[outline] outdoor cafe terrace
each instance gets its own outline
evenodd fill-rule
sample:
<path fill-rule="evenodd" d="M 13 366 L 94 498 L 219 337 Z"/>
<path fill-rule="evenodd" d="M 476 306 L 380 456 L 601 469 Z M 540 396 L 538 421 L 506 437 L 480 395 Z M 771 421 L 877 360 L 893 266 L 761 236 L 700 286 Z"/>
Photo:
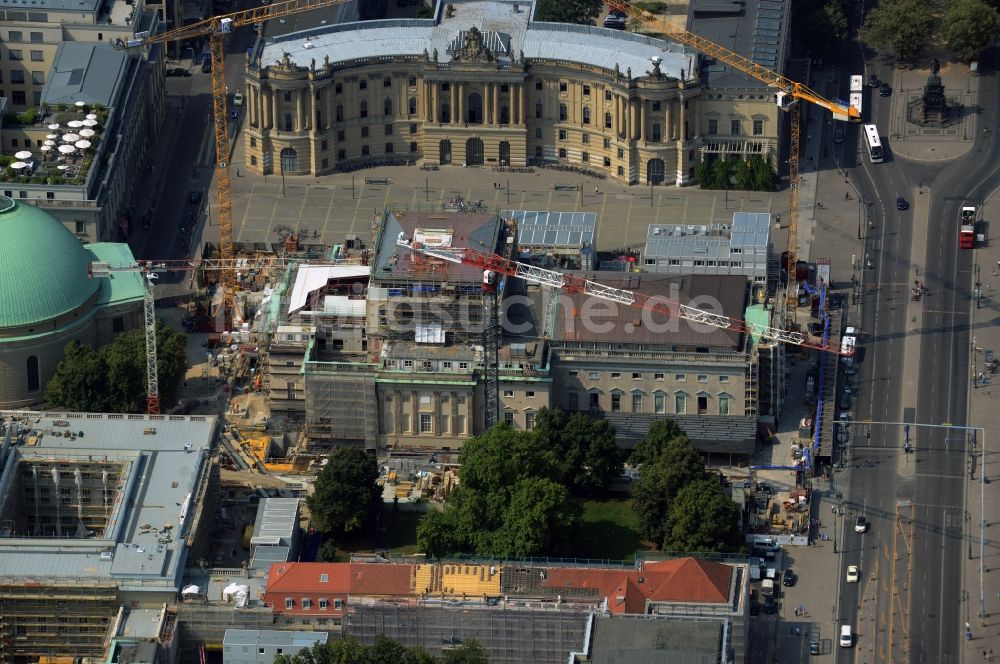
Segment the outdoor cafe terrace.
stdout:
<path fill-rule="evenodd" d="M 108 110 L 98 105 L 92 106 L 82 101 L 70 106 L 61 105 L 55 109 L 45 109 L 42 115 L 31 117 L 27 114 L 8 115 L 4 122 L 5 131 L 19 131 L 27 134 L 26 146 L 12 155 L 8 154 L 0 156 L 0 182 L 47 184 L 84 184 L 108 117 Z"/>

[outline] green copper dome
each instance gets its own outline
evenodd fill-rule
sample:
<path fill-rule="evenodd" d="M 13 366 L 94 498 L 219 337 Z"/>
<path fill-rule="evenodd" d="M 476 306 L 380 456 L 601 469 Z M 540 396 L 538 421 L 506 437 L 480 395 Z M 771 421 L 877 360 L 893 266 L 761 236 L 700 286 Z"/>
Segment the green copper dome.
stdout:
<path fill-rule="evenodd" d="M 31 205 L 19 204 L 7 197 L 0 195 L 0 327 L 19 327 L 55 318 L 82 306 L 100 286 L 99 281 L 88 277 L 88 266 L 93 257 L 73 234 L 49 214 Z"/>

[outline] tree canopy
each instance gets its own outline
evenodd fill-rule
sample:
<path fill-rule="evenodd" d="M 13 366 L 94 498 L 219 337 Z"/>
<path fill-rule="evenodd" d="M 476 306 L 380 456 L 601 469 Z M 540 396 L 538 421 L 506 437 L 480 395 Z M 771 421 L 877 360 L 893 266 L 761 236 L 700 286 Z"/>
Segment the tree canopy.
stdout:
<path fill-rule="evenodd" d="M 869 12 L 861 29 L 861 36 L 864 42 L 882 49 L 891 50 L 899 60 L 910 60 L 926 45 L 931 34 L 933 23 L 933 15 L 929 4 L 923 0 L 885 0 Z"/>
<path fill-rule="evenodd" d="M 574 494 L 585 495 L 605 492 L 613 481 L 622 474 L 624 454 L 617 444 L 615 428 L 605 420 L 596 420 L 582 413 L 567 414 L 561 410 L 542 408 L 536 415 L 535 426 L 531 432 L 544 448 L 554 452 L 565 484 Z"/>
<path fill-rule="evenodd" d="M 633 508 L 639 520 L 640 531 L 645 538 L 668 550 L 692 552 L 708 551 L 731 552 L 740 549 L 739 508 L 723 491 L 719 481 L 707 472 L 703 459 L 676 424 L 669 420 L 659 420 L 652 425 L 647 435 L 639 444 L 633 454 L 633 462 L 642 464 L 639 477 L 632 485 Z"/>
<path fill-rule="evenodd" d="M 696 179 L 702 189 L 717 190 L 724 189 L 758 191 L 774 191 L 777 183 L 777 175 L 771 164 L 770 156 L 766 159 L 757 154 L 745 160 L 721 158 L 700 161 L 695 170 Z"/>
<path fill-rule="evenodd" d="M 974 60 L 983 49 L 1000 35 L 1000 11 L 982 0 L 952 0 L 944 17 L 941 28 L 941 35 L 948 47 L 956 57 L 964 61 Z"/>
<path fill-rule="evenodd" d="M 793 27 L 792 31 L 793 39 L 798 40 L 801 51 L 817 57 L 824 57 L 833 55 L 847 37 L 849 25 L 840 0 L 797 0 L 792 16 Z"/>
<path fill-rule="evenodd" d="M 603 4 L 601 0 L 539 0 L 536 5 L 535 12 L 535 20 L 539 21 L 584 24 L 591 24 L 600 14 Z"/>
<path fill-rule="evenodd" d="M 54 376 L 45 387 L 45 400 L 50 407 L 79 411 L 124 413 L 140 412 L 144 409 L 147 392 L 145 333 L 140 329 L 118 335 L 112 342 L 96 350 L 75 341 L 66 346 L 64 358 L 57 367 Z M 183 332 L 174 331 L 158 320 L 156 326 L 158 385 L 162 403 L 170 403 L 175 399 L 177 386 L 187 370 L 186 350 L 187 338 Z"/>
<path fill-rule="evenodd" d="M 316 478 L 313 494 L 306 499 L 313 520 L 320 531 L 334 535 L 354 531 L 370 523 L 377 514 L 381 501 L 381 490 L 376 484 L 379 474 L 378 464 L 374 458 L 358 447 L 339 447 L 331 454 L 326 465 Z"/>
<path fill-rule="evenodd" d="M 488 664 L 488 654 L 475 639 L 468 639 L 460 646 L 449 650 L 440 658 L 432 656 L 422 648 L 411 646 L 405 646 L 387 637 L 379 635 L 371 646 L 364 646 L 351 637 L 333 640 L 327 643 L 317 643 L 310 648 L 301 650 L 298 654 L 282 654 L 275 657 L 274 664 Z"/>
<path fill-rule="evenodd" d="M 417 530 L 418 547 L 433 558 L 456 553 L 474 553 L 479 555 L 511 557 L 564 554 L 569 552 L 582 514 L 581 504 L 570 492 L 563 482 L 563 468 L 553 450 L 548 448 L 542 438 L 533 432 L 515 431 L 503 423 L 466 442 L 460 454 L 461 484 L 451 495 L 444 511 L 430 511 L 422 517 Z"/>

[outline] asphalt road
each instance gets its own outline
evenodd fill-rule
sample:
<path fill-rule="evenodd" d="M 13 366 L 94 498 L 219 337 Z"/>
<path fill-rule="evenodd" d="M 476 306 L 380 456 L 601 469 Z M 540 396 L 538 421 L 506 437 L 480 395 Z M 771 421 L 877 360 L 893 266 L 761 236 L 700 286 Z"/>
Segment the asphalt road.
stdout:
<path fill-rule="evenodd" d="M 946 165 L 910 162 L 893 158 L 890 136 L 886 163 L 874 165 L 847 149 L 842 162 L 859 194 L 872 200 L 870 216 L 876 225 L 867 232 L 866 253 L 873 262 L 863 281 L 880 284 L 877 292 L 863 294 L 865 336 L 859 370 L 860 395 L 852 417 L 859 420 L 964 425 L 970 376 L 970 332 L 968 322 L 972 283 L 971 253 L 958 249 L 958 211 L 963 203 L 979 206 L 987 193 L 1000 185 L 1000 142 L 992 130 L 978 135 L 971 153 Z M 853 625 L 860 638 L 855 649 L 839 649 L 837 662 L 957 662 L 968 609 L 962 604 L 961 565 L 967 548 L 962 538 L 967 454 L 966 437 L 958 432 L 913 427 L 909 436 L 916 452 L 908 456 L 901 451 L 904 434 L 899 426 L 872 426 L 870 439 L 859 426 L 852 437 L 842 566 L 861 563 L 863 572 L 861 584 L 842 583 L 840 623 Z M 926 254 L 911 256 L 913 210 L 896 211 L 895 197 L 913 198 L 929 194 Z M 918 356 L 904 356 L 905 334 L 915 326 L 907 313 L 909 286 L 915 278 L 925 282 L 929 292 L 922 304 L 923 319 Z M 984 109 L 979 125 L 989 127 L 1000 102 L 995 80 L 996 51 L 982 60 L 989 73 L 981 81 L 979 107 Z M 889 126 L 889 101 L 870 94 L 866 100 L 878 126 Z M 917 395 L 902 393 L 902 378 L 906 362 L 920 362 Z M 852 532 L 856 514 L 863 512 L 872 524 L 864 536 Z M 888 79 L 889 66 L 867 70 Z M 845 145 L 855 146 L 851 128 Z M 862 71 L 860 59 L 849 70 Z M 922 183 L 925 194 L 913 192 Z"/>

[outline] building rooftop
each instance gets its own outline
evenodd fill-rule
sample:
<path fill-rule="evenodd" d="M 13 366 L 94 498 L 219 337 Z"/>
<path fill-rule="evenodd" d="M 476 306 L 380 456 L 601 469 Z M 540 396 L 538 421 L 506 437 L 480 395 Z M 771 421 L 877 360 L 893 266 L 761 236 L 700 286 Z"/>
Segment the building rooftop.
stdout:
<path fill-rule="evenodd" d="M 648 227 L 646 246 L 643 255 L 644 259 L 691 257 L 711 259 L 716 258 L 728 259 L 735 249 L 740 253 L 766 253 L 769 243 L 771 214 L 767 213 L 752 213 L 738 212 L 733 215 L 733 224 L 690 225 L 680 224 L 653 224 Z"/>
<path fill-rule="evenodd" d="M 265 498 L 259 505 L 255 521 L 251 545 L 291 546 L 293 537 L 298 526 L 299 498 Z"/>
<path fill-rule="evenodd" d="M 215 416 L 166 416 L 2 411 L 4 439 L 0 454 L 0 523 L 5 524 L 0 536 L 0 576 L 41 577 L 50 580 L 111 579 L 121 587 L 133 590 L 178 588 L 187 553 L 186 539 L 199 513 L 197 499 L 207 480 L 207 460 L 216 426 Z M 54 488 L 60 495 L 59 504 L 45 500 Z M 63 495 L 69 498 L 68 506 L 60 510 Z M 103 504 L 94 498 L 106 494 Z M 63 487 L 70 489 L 68 495 L 58 491 Z"/>
<path fill-rule="evenodd" d="M 688 9 L 688 30 L 713 42 L 749 58 L 754 62 L 778 73 L 784 73 L 791 0 L 691 0 Z M 704 59 L 702 82 L 713 88 L 759 88 L 766 91 L 767 85 L 717 61 Z"/>
<path fill-rule="evenodd" d="M 529 19 L 534 14 L 534 4 L 529 0 L 438 0 L 434 19 L 404 19 L 369 21 L 317 28 L 267 40 L 260 59 L 261 66 L 266 67 L 279 63 L 287 52 L 291 62 L 300 67 L 310 67 L 311 62 L 338 64 L 356 60 L 397 56 L 422 57 L 425 52 L 431 55 L 436 51 L 440 63 L 452 62 L 462 43 L 462 33 L 474 27 L 479 30 L 499 67 L 505 67 L 514 59 L 543 59 L 573 62 L 610 69 L 617 67 L 624 75 L 629 69 L 636 78 L 652 69 L 651 58 L 661 57 L 661 70 L 671 76 L 679 76 L 682 71 L 688 79 L 696 56 L 685 54 L 681 46 L 638 34 L 591 26 L 536 22 Z M 450 15 L 444 9 L 444 4 L 455 9 Z"/>
<path fill-rule="evenodd" d="M 496 251 L 502 224 L 500 216 L 491 214 L 456 212 L 429 213 L 396 211 L 386 214 L 379 237 L 372 269 L 372 280 L 458 281 L 473 282 L 479 289 L 482 282 L 482 269 L 416 255 L 408 249 L 398 247 L 396 243 L 401 232 L 412 241 L 421 241 L 439 248 L 469 248 L 492 253 Z"/>
<path fill-rule="evenodd" d="M 704 453 L 712 453 L 746 455 L 752 454 L 755 448 L 757 433 L 757 418 L 753 416 L 729 415 L 672 415 L 672 417 L 697 450 Z M 620 443 L 630 447 L 636 445 L 648 432 L 653 422 L 663 417 L 655 414 L 600 412 L 598 416 L 609 421 L 615 427 L 616 435 Z"/>
<path fill-rule="evenodd" d="M 124 52 L 115 50 L 110 44 L 101 44 L 73 41 L 67 41 L 60 45 L 42 93 L 42 102 L 52 106 L 63 104 L 73 105 L 80 100 L 90 105 L 100 104 L 106 107 L 112 106 L 117 96 L 116 90 L 123 78 L 129 56 Z"/>
<path fill-rule="evenodd" d="M 562 212 L 505 210 L 500 213 L 503 218 L 515 218 L 518 223 L 518 246 L 522 249 L 534 248 L 543 249 L 578 249 L 588 245 L 592 246 L 597 222 L 597 214 L 582 212 Z"/>
<path fill-rule="evenodd" d="M 318 290 L 327 285 L 332 281 L 343 280 L 354 280 L 360 285 L 359 294 L 363 295 L 371 271 L 369 266 L 359 265 L 300 265 L 297 270 L 293 287 L 288 303 L 287 314 L 292 315 L 300 312 L 310 304 L 310 297 Z"/>
<path fill-rule="evenodd" d="M 18 10 L 30 12 L 59 11 L 88 12 L 93 12 L 97 10 L 103 0 L 0 0 L 0 9 L 17 11 Z"/>
<path fill-rule="evenodd" d="M 716 664 L 721 661 L 729 661 L 720 646 L 724 641 L 724 624 L 722 620 L 690 619 L 672 617 L 655 619 L 618 616 L 596 616 L 593 625 L 593 633 L 586 662 L 593 664 Z"/>
<path fill-rule="evenodd" d="M 642 308 L 611 302 L 580 293 L 562 294 L 554 307 L 552 339 L 557 342 L 595 342 L 644 345 L 652 347 L 674 347 L 678 346 L 740 350 L 743 346 L 742 332 L 694 324 L 686 320 L 672 319 L 662 308 L 674 302 L 738 319 L 742 317 L 748 294 L 747 278 L 743 276 L 691 275 L 687 276 L 647 273 L 582 272 L 575 275 L 612 287 L 631 291 L 658 304 L 659 309 L 648 305 Z"/>
<path fill-rule="evenodd" d="M 302 563 L 291 562 L 272 565 L 265 590 L 269 594 L 274 594 L 315 591 L 324 591 L 334 594 L 405 596 L 411 594 L 415 568 L 414 564 L 352 563 Z"/>
<path fill-rule="evenodd" d="M 224 647 L 239 646 L 252 646 L 263 645 L 289 648 L 291 653 L 296 654 L 300 649 L 310 648 L 316 643 L 327 643 L 329 636 L 329 632 L 272 630 L 258 630 L 236 629 L 231 628 L 226 630 L 223 643 Z"/>

